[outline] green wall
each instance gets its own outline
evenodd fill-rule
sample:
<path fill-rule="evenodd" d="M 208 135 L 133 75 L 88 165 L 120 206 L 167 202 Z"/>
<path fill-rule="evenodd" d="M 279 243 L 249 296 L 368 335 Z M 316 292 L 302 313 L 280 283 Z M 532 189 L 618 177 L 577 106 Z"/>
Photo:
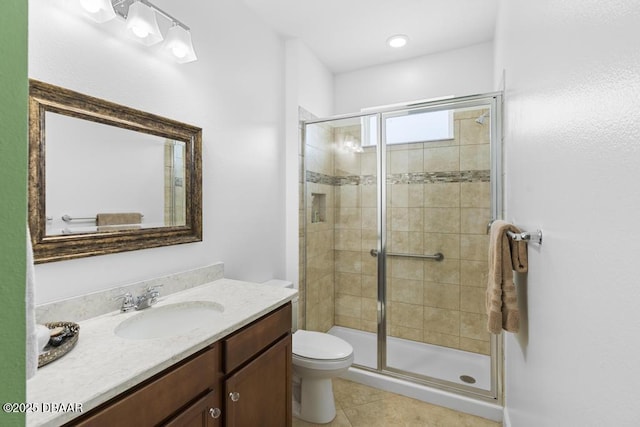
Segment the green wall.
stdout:
<path fill-rule="evenodd" d="M 0 125 L 0 298 L 1 303 L 0 318 L 2 325 L 2 342 L 0 346 L 0 403 L 11 402 L 25 402 L 25 270 L 27 195 L 27 110 L 28 88 L 27 51 L 27 0 L 3 0 L 0 21 Z M 24 425 L 24 414 L 7 414 L 2 411 L 0 415 L 0 426 Z"/>

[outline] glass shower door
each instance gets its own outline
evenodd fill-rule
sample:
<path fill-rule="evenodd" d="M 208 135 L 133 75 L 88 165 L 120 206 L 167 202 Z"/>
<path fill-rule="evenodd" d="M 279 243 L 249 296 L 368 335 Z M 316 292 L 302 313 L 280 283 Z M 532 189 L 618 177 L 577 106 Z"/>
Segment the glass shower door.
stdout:
<path fill-rule="evenodd" d="M 488 392 L 492 389 L 491 338 L 485 327 L 484 290 L 486 286 L 488 237 L 487 225 L 492 217 L 491 194 L 491 101 L 466 102 L 383 113 L 381 117 L 381 134 L 382 160 L 386 183 L 383 192 L 384 204 L 383 263 L 379 272 L 385 280 L 381 294 L 384 310 L 380 332 L 384 337 L 379 353 L 383 370 L 456 387 L 468 387 Z"/>
<path fill-rule="evenodd" d="M 373 113 L 309 120 L 303 124 L 302 174 L 301 240 L 303 252 L 300 285 L 301 299 L 304 303 L 302 323 L 306 329 L 330 333 L 346 340 L 354 347 L 354 367 L 490 401 L 500 398 L 500 342 L 486 332 L 484 306 L 487 269 L 487 225 L 490 219 L 500 217 L 500 96 L 496 94 L 443 100 Z"/>

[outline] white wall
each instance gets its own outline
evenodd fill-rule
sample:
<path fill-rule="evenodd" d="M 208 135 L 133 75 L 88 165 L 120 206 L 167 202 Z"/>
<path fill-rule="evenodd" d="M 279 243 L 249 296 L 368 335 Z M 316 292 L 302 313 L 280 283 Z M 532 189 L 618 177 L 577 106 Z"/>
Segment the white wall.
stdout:
<path fill-rule="evenodd" d="M 334 75 L 300 39 L 291 39 L 286 41 L 287 69 L 287 90 L 296 97 L 298 105 L 319 117 L 325 117 L 333 115 L 333 105 Z"/>
<path fill-rule="evenodd" d="M 286 274 L 287 279 L 297 284 L 299 276 L 299 197 L 299 187 L 301 167 L 299 159 L 299 106 L 320 117 L 325 117 L 333 114 L 333 74 L 319 61 L 315 55 L 302 41 L 295 39 L 286 40 L 285 48 L 286 52 L 286 102 L 285 117 L 286 129 L 286 172 L 285 177 L 286 195 L 286 257 L 287 261 Z"/>
<path fill-rule="evenodd" d="M 111 101 L 203 127 L 203 242 L 38 265 L 36 270 L 37 282 L 37 304 L 201 266 L 223 260 L 227 277 L 259 281 L 282 276 L 285 270 L 283 161 L 284 141 L 284 42 L 240 2 L 233 0 L 221 0 L 213 2 L 180 2 L 157 0 L 153 3 L 184 21 L 191 29 L 199 60 L 195 63 L 179 65 L 168 61 L 154 48 L 146 48 L 131 41 L 123 35 L 123 21 L 118 19 L 100 26 L 69 11 L 71 0 L 29 0 L 29 73 L 30 77 Z"/>
<path fill-rule="evenodd" d="M 357 113 L 363 108 L 379 106 L 451 95 L 460 96 L 492 92 L 493 64 L 493 47 L 491 43 L 484 43 L 468 47 L 372 67 L 335 75 L 335 103 L 334 114 Z"/>
<path fill-rule="evenodd" d="M 635 0 L 598 1 L 571 0 L 534 2 L 523 0 L 502 1 L 496 38 L 496 82 L 500 82 L 503 67 L 506 71 L 505 137 L 507 168 L 507 219 L 527 229 L 542 227 L 545 239 L 541 248 L 530 243 L 528 280 L 517 285 L 523 320 L 521 333 L 506 335 L 506 418 L 513 427 L 564 426 L 640 426 L 639 390 L 636 379 L 640 378 L 640 290 L 636 265 L 640 250 L 638 226 L 640 166 L 640 50 L 638 46 L 640 3 Z"/>

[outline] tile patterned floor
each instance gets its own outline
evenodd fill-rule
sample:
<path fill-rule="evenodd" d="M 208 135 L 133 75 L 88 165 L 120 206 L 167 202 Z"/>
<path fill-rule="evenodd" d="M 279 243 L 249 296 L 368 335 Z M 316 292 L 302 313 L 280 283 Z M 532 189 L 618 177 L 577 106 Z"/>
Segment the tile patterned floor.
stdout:
<path fill-rule="evenodd" d="M 293 417 L 293 427 L 323 426 L 340 427 L 389 427 L 393 426 L 412 427 L 501 427 L 501 423 L 466 414 L 442 407 L 338 378 L 333 380 L 337 416 L 330 424 L 311 424 Z"/>

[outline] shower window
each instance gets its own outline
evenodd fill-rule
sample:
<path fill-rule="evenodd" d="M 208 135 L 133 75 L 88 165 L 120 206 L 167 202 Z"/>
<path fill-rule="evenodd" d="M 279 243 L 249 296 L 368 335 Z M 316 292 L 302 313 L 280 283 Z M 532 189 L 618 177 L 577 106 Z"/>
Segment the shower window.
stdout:
<path fill-rule="evenodd" d="M 454 139 L 454 110 L 449 110 L 431 111 L 427 112 L 418 110 L 406 110 L 404 111 L 387 115 L 385 122 L 386 132 L 386 144 L 389 145 L 449 140 Z M 363 118 L 362 135 L 363 147 L 376 145 L 378 138 L 377 119 L 374 117 Z"/>

